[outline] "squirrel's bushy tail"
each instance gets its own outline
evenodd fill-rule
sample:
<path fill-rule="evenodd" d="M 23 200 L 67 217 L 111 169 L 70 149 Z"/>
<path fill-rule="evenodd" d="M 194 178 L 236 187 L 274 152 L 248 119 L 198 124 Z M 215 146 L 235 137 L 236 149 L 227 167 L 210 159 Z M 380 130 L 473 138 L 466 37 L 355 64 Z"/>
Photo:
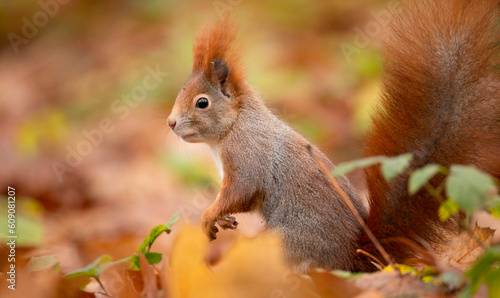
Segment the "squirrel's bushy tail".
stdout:
<path fill-rule="evenodd" d="M 390 33 L 385 45 L 386 64 L 381 108 L 377 112 L 373 120 L 373 126 L 366 143 L 366 156 L 382 155 L 393 156 L 409 152 L 413 153 L 412 169 L 431 163 L 444 165 L 459 164 L 471 165 L 500 178 L 500 78 L 499 57 L 500 33 L 499 28 L 500 4 L 498 0 L 421 0 L 403 2 L 401 13 L 395 17 L 390 26 Z M 409 247 L 390 242 L 390 238 L 405 237 L 417 243 L 426 242 L 436 248 L 448 235 L 453 224 L 449 222 L 442 223 L 438 216 L 439 203 L 424 190 L 410 198 L 407 189 L 408 177 L 401 177 L 387 184 L 376 166 L 366 170 L 371 208 L 367 223 L 397 262 L 403 262 L 414 256 Z M 360 244 L 361 248 L 371 251 L 369 241 L 363 238 Z"/>

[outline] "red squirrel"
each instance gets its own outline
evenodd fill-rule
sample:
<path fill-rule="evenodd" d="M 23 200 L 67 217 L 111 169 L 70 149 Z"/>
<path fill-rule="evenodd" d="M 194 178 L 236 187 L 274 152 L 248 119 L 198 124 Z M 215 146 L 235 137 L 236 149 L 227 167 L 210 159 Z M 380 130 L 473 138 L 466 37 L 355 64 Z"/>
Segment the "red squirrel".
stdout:
<path fill-rule="evenodd" d="M 203 27 L 194 43 L 194 59 L 192 75 L 179 93 L 167 123 L 177 135 L 187 142 L 202 142 L 208 144 L 222 179 L 221 189 L 214 203 L 202 214 L 202 229 L 211 240 L 216 239 L 217 224 L 224 229 L 235 229 L 237 224 L 231 214 L 254 211 L 262 214 L 267 229 L 276 231 L 282 240 L 287 262 L 295 270 L 304 271 L 314 267 L 355 271 L 375 271 L 370 258 L 357 254 L 356 250 L 361 249 L 375 256 L 379 255 L 315 158 L 332 171 L 334 165 L 320 150 L 270 112 L 260 97 L 245 80 L 244 73 L 239 63 L 240 53 L 234 46 L 236 31 L 226 17 L 214 25 Z M 497 27 L 500 8 L 498 0 L 421 0 L 402 2 L 402 12 L 394 17 L 388 28 L 389 36 L 385 43 L 385 69 L 382 100 L 365 143 L 365 156 L 383 155 L 393 156 L 408 152 L 413 153 L 412 170 L 433 162 L 446 166 L 453 164 L 471 165 L 500 178 L 500 91 L 498 62 L 499 32 Z M 395 261 L 406 264 L 418 255 L 415 249 L 394 240 L 403 237 L 419 245 L 426 244 L 437 250 L 459 231 L 455 220 L 440 222 L 437 211 L 440 203 L 424 190 L 411 197 L 407 189 L 408 177 L 403 175 L 388 183 L 382 177 L 379 167 L 375 166 L 365 170 L 369 193 L 369 213 L 346 177 L 336 179 L 371 230 Z"/>

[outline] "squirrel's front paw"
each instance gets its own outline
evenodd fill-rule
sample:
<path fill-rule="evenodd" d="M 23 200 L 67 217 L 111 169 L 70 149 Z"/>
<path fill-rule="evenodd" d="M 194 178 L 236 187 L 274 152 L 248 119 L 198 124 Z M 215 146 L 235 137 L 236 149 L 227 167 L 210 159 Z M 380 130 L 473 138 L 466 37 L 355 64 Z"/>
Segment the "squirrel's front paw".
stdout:
<path fill-rule="evenodd" d="M 217 223 L 221 228 L 225 230 L 228 229 L 236 230 L 238 225 L 238 223 L 235 218 L 236 217 L 231 216 L 227 216 L 222 219 L 218 219 L 217 222 Z"/>
<path fill-rule="evenodd" d="M 202 217 L 202 221 L 201 225 L 203 233 L 207 235 L 210 241 L 214 240 L 217 238 L 216 233 L 218 232 L 218 228 L 215 225 L 216 220 L 214 219 L 210 219 L 204 214 Z"/>

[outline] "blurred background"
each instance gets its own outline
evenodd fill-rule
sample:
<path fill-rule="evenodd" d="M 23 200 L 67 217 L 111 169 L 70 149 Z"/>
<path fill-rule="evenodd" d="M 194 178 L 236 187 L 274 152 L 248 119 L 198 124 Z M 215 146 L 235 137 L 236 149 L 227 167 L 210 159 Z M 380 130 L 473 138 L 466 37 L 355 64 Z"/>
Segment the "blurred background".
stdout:
<path fill-rule="evenodd" d="M 219 1 L 121 0 L 108 1 L 70 0 L 0 1 L 0 185 L 1 189 L 0 236 L 3 240 L 7 232 L 6 194 L 8 185 L 16 189 L 17 241 L 17 262 L 21 266 L 33 255 L 58 254 L 62 273 L 82 267 L 104 253 L 116 259 L 132 255 L 153 226 L 166 223 L 175 212 L 182 210 L 181 219 L 198 224 L 200 215 L 213 201 L 219 188 L 219 178 L 206 146 L 185 143 L 170 132 L 165 122 L 178 92 L 191 73 L 192 61 L 192 43 L 198 29 L 206 22 L 213 22 L 229 11 L 240 28 L 239 40 L 245 50 L 243 62 L 250 82 L 261 94 L 270 108 L 299 132 L 316 144 L 336 163 L 361 157 L 363 137 L 369 124 L 368 115 L 378 96 L 382 66 L 380 52 L 380 29 L 391 4 L 386 0 L 316 1 L 267 1 L 223 0 Z M 262 223 L 257 216 L 238 216 L 242 233 L 254 234 Z M 160 237 L 155 246 L 156 251 L 168 251 L 173 237 Z M 365 192 L 361 172 L 350 175 L 360 192 Z M 0 263 L 5 265 L 7 250 L 2 239 Z M 232 232 L 222 233 L 222 238 L 229 237 Z"/>

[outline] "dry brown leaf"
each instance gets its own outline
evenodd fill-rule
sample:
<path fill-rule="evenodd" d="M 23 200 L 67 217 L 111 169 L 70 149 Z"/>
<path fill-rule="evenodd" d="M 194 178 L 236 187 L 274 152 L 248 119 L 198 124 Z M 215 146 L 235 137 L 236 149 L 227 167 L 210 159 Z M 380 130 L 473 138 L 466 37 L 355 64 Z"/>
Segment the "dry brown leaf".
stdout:
<path fill-rule="evenodd" d="M 143 283 L 140 271 L 133 271 L 129 269 L 130 265 L 129 263 L 125 263 L 116 265 L 109 269 L 105 271 L 101 274 L 101 279 L 106 289 L 110 296 L 114 297 L 127 298 L 134 298 L 141 297 L 140 294 L 143 287 Z M 135 278 L 131 280 L 131 272 L 135 273 Z"/>
<path fill-rule="evenodd" d="M 19 270 L 16 266 L 15 290 L 12 290 L 7 287 L 7 279 L 6 274 L 0 276 L 2 280 L 0 284 L 0 297 L 25 298 L 23 297 L 44 298 L 57 297 L 56 293 L 59 278 L 57 274 L 51 274 L 47 273 L 35 275 L 29 273 L 24 270 Z M 76 287 L 70 287 L 68 293 L 75 294 L 81 291 Z"/>
<path fill-rule="evenodd" d="M 353 297 L 360 294 L 362 292 L 358 287 L 348 280 L 337 276 L 329 272 L 316 270 L 308 273 L 311 278 L 316 292 L 322 297 Z"/>
<path fill-rule="evenodd" d="M 159 292 L 157 285 L 157 280 L 155 270 L 152 265 L 149 264 L 147 260 L 142 253 L 139 253 L 140 266 L 141 270 L 141 274 L 144 285 L 143 289 L 140 296 L 147 298 L 155 298 L 159 297 Z"/>
<path fill-rule="evenodd" d="M 354 284 L 360 288 L 363 292 L 372 292 L 374 291 L 380 293 L 385 297 L 389 296 L 394 297 L 403 295 L 410 297 L 445 297 L 449 295 L 447 288 L 424 283 L 418 278 L 410 274 L 402 274 L 395 270 L 394 271 L 382 272 L 378 272 L 370 274 L 364 274 L 354 278 L 353 279 Z"/>
<path fill-rule="evenodd" d="M 126 279 L 128 282 L 132 287 L 132 288 L 135 293 L 141 293 L 144 287 L 142 276 L 140 271 L 131 270 L 127 270 L 126 273 Z"/>
<path fill-rule="evenodd" d="M 472 237 L 467 231 L 464 231 L 449 244 L 449 249 L 446 253 L 442 254 L 443 262 L 451 267 L 462 271 L 466 271 L 484 251 L 484 248 L 490 247 L 495 230 L 488 228 L 481 228 L 476 224 Z"/>
<path fill-rule="evenodd" d="M 163 265 L 160 274 L 160 281 L 163 292 L 163 297 L 165 298 L 169 298 L 172 296 L 170 295 L 171 289 L 171 284 L 170 286 L 171 279 L 168 259 L 166 259 L 166 256 L 164 256 L 165 260 L 163 260 Z"/>
<path fill-rule="evenodd" d="M 355 298 L 382 298 L 385 296 L 383 295 L 379 291 L 373 290 L 372 291 L 368 291 L 360 293 L 360 294 L 355 296 Z"/>

